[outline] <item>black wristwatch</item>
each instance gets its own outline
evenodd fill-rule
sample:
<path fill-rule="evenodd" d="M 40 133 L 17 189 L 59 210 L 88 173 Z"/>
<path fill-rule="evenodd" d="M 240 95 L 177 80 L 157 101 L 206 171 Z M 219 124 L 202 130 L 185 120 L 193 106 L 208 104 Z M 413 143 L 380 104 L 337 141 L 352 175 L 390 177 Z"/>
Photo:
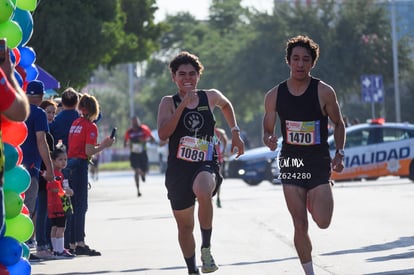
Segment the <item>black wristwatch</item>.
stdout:
<path fill-rule="evenodd" d="M 345 155 L 345 153 L 343 149 L 337 149 L 336 152 L 336 154 L 340 155 L 342 157 L 346 156 Z"/>

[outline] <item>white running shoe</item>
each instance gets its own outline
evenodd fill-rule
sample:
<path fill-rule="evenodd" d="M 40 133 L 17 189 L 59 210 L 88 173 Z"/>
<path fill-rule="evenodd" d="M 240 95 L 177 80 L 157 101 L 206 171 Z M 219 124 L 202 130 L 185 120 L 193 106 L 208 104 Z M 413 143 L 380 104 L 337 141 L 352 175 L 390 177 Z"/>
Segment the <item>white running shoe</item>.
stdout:
<path fill-rule="evenodd" d="M 203 273 L 208 273 L 215 272 L 218 268 L 218 266 L 216 265 L 214 260 L 211 254 L 210 247 L 206 248 L 202 248 L 201 251 L 202 270 Z"/>

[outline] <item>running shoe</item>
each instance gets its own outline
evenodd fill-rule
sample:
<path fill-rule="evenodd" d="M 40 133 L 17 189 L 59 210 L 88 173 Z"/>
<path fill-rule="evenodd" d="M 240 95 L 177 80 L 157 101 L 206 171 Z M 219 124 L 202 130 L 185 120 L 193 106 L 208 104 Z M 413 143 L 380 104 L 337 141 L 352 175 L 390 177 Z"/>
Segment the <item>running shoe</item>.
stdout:
<path fill-rule="evenodd" d="M 30 240 L 26 241 L 26 245 L 30 248 L 33 249 L 31 248 L 36 248 L 37 244 L 35 240 L 33 239 L 28 239 Z"/>
<path fill-rule="evenodd" d="M 76 255 L 80 255 L 95 256 L 101 256 L 101 253 L 93 249 L 90 249 L 89 246 L 85 245 L 86 246 L 76 246 L 76 250 L 75 250 Z"/>
<path fill-rule="evenodd" d="M 41 261 L 41 258 L 40 258 L 34 254 L 32 253 L 31 252 L 29 256 L 29 260 L 30 262 L 37 261 Z"/>
<path fill-rule="evenodd" d="M 38 250 L 35 255 L 39 258 L 42 259 L 51 259 L 53 257 L 53 253 L 51 251 L 47 250 Z"/>
<path fill-rule="evenodd" d="M 216 271 L 218 268 L 218 266 L 216 265 L 214 260 L 211 254 L 210 247 L 206 248 L 202 248 L 201 251 L 202 270 L 203 273 L 210 273 Z"/>
<path fill-rule="evenodd" d="M 66 249 L 65 249 L 61 252 L 56 252 L 55 250 L 54 255 L 57 258 L 74 258 L 75 256 Z"/>

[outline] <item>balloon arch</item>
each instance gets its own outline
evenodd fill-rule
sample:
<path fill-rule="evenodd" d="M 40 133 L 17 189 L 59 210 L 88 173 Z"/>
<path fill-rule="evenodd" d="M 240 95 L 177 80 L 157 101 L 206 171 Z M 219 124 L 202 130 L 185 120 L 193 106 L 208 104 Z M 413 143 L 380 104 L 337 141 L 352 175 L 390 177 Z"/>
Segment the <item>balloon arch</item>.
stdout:
<path fill-rule="evenodd" d="M 20 146 L 27 137 L 27 128 L 24 122 L 16 122 L 10 121 L 2 117 L 1 125 L 2 139 L 4 146 L 5 161 L 4 184 L 3 188 L 4 192 L 5 220 L 3 228 L 0 228 L 0 275 L 31 275 L 31 267 L 28 259 L 31 252 L 25 242 L 30 238 L 34 231 L 34 226 L 29 216 L 28 210 L 24 204 L 24 193 L 30 185 L 30 176 L 26 169 L 21 165 L 23 155 Z M 32 36 L 33 30 L 33 20 L 31 12 L 35 10 L 37 6 L 37 0 L 0 0 L 0 38 L 6 38 L 8 48 L 13 49 L 10 51 L 11 59 L 15 64 L 15 75 L 21 87 L 25 90 L 27 83 L 39 78 L 39 69 L 35 64 L 36 58 L 36 54 L 33 48 L 25 46 Z"/>

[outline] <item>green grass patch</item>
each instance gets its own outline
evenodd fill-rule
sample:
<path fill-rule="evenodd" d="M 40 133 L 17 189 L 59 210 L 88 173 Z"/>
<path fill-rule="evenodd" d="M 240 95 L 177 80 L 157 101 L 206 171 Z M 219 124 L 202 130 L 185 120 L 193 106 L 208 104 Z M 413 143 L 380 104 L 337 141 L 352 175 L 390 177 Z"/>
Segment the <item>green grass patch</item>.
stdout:
<path fill-rule="evenodd" d="M 115 162 L 100 163 L 99 166 L 99 171 L 124 171 L 133 170 L 130 165 L 130 162 L 128 161 L 113 161 Z M 149 169 L 152 171 L 159 171 L 159 166 L 157 165 L 150 165 Z"/>
<path fill-rule="evenodd" d="M 117 161 L 115 162 L 111 162 L 103 163 L 99 164 L 99 170 L 102 171 L 118 171 L 127 170 L 131 170 L 130 163 L 129 161 Z"/>

